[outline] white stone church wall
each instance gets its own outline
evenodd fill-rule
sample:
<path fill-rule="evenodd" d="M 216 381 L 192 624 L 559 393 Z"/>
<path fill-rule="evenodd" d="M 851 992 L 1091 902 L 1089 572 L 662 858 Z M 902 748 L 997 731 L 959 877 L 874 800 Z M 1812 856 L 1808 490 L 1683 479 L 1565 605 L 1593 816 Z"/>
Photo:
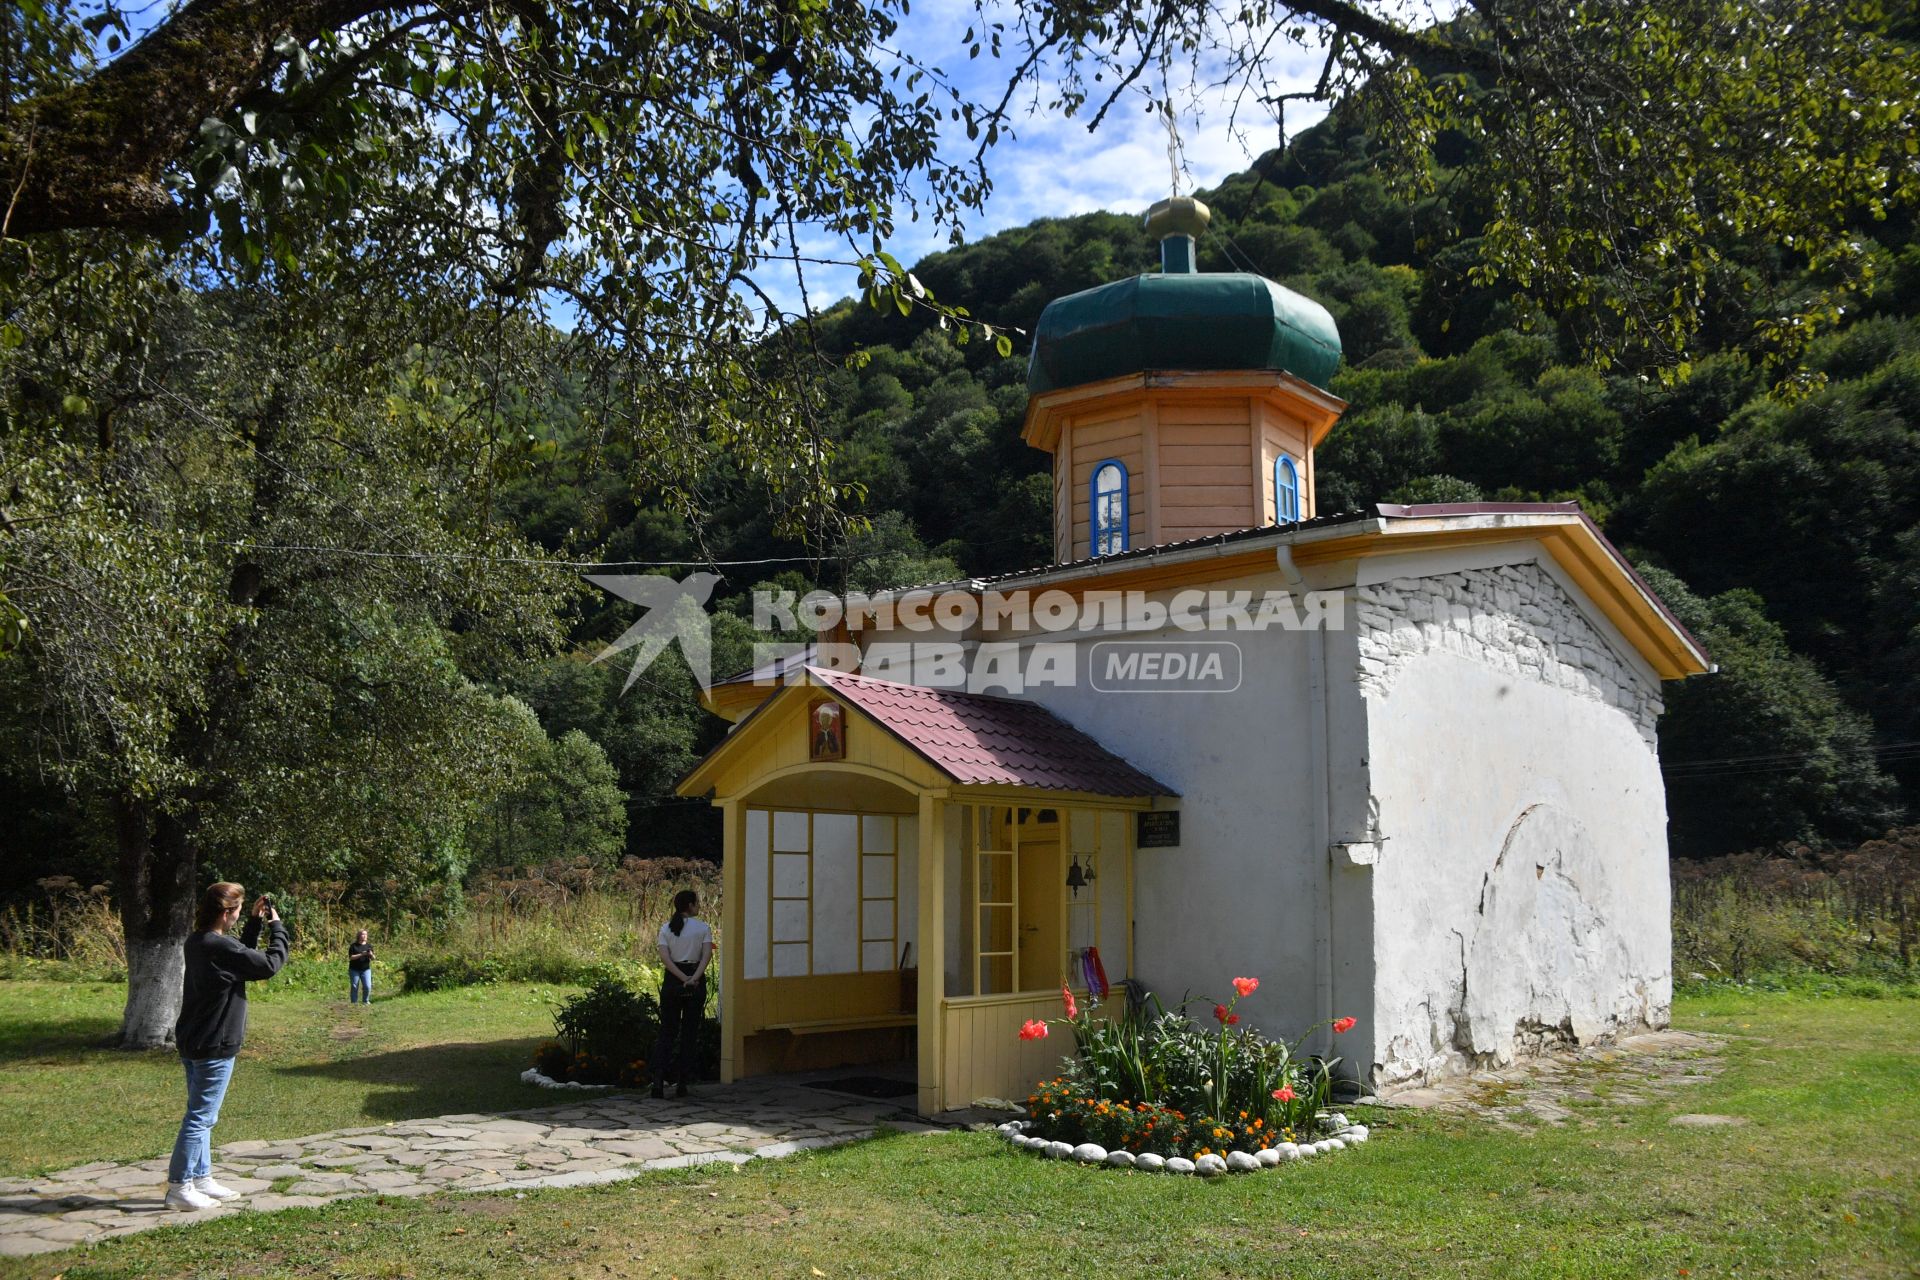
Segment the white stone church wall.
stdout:
<path fill-rule="evenodd" d="M 1397 579 L 1357 588 L 1358 684 L 1366 705 L 1368 768 L 1378 813 L 1379 852 L 1373 875 L 1374 1073 L 1381 1084 L 1427 1079 L 1486 1063 L 1502 1063 L 1547 1041 L 1581 1041 L 1668 1021 L 1671 997 L 1670 914 L 1664 795 L 1653 738 L 1660 702 L 1657 680 L 1582 611 L 1551 572 L 1532 562 Z"/>
<path fill-rule="evenodd" d="M 1248 1025 L 1290 1040 L 1319 1017 L 1315 981 L 1325 937 L 1322 894 L 1327 854 L 1312 817 L 1324 800 L 1309 745 L 1311 720 L 1319 714 L 1307 655 L 1319 632 L 1275 630 L 1202 636 L 1175 630 L 1126 637 L 1188 643 L 1200 638 L 1236 640 L 1243 654 L 1243 680 L 1231 693 L 1102 693 L 1082 679 L 1072 688 L 1034 688 L 1027 695 L 1180 793 L 1181 845 L 1140 851 L 1135 856 L 1135 974 L 1171 1004 L 1187 993 L 1228 996 L 1233 976 L 1259 976 L 1263 987 L 1240 1009 Z M 1284 591 L 1288 581 L 1273 573 L 1206 584 L 1216 590 Z M 1112 636 L 1081 636 L 1080 667 L 1090 669 L 1092 647 Z M 1108 975 L 1119 978 L 1119 964 L 1108 956 Z"/>

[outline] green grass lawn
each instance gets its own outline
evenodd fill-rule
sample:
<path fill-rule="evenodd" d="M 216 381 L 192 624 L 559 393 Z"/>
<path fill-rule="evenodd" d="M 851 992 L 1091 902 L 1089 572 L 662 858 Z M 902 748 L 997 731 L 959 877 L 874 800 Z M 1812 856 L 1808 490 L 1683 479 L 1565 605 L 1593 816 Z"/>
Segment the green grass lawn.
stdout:
<path fill-rule="evenodd" d="M 97 1247 L 0 1265 L 0 1277 L 258 1276 L 825 1277 L 1197 1276 L 1912 1276 L 1920 1272 L 1920 1004 L 1907 1000 L 1718 995 L 1682 1001 L 1675 1025 L 1731 1036 L 1723 1075 L 1643 1107 L 1583 1107 L 1577 1122 L 1508 1133 L 1463 1118 L 1396 1112 L 1375 1117 L 1375 1140 L 1356 1151 L 1267 1174 L 1211 1182 L 1091 1170 L 1033 1159 L 985 1135 L 898 1136 L 737 1170 L 664 1173 L 606 1187 L 504 1196 L 444 1196 L 424 1201 L 368 1199 L 148 1233 Z M 1673 1113 L 1710 1111 L 1747 1118 L 1742 1128 L 1685 1129 L 1666 1123 Z"/>
<path fill-rule="evenodd" d="M 560 988 L 508 985 L 379 999 L 371 1006 L 348 1006 L 342 977 L 338 994 L 262 984 L 251 989 L 249 1035 L 215 1135 L 216 1142 L 296 1136 L 411 1117 L 545 1105 L 553 1096 L 518 1081 L 537 1043 L 553 1033 L 547 1002 Z M 125 992 L 119 984 L 0 981 L 0 1176 L 49 1171 L 102 1159 L 124 1161 L 152 1158 L 170 1151 L 184 1101 L 184 1081 L 179 1059 L 171 1052 L 132 1054 L 100 1047 L 118 1028 Z"/>

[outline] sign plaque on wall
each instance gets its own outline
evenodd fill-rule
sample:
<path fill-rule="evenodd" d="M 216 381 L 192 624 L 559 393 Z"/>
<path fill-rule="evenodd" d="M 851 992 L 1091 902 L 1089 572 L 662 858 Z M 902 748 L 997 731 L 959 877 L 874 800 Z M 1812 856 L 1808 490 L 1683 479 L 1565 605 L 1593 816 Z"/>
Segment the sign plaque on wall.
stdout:
<path fill-rule="evenodd" d="M 1136 814 L 1136 848 L 1174 847 L 1180 845 L 1180 813 L 1177 809 L 1156 811 L 1141 811 Z"/>

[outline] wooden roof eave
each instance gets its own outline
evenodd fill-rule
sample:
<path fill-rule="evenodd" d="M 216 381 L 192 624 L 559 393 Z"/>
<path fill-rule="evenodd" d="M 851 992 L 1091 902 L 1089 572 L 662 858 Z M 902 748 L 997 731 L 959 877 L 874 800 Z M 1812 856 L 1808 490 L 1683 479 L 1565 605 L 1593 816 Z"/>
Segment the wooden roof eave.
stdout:
<path fill-rule="evenodd" d="M 1317 446 L 1347 407 L 1347 402 L 1293 374 L 1269 371 L 1202 371 L 1150 370 L 1042 393 L 1030 399 L 1022 428 L 1022 439 L 1029 445 L 1052 453 L 1057 447 L 1065 417 L 1155 391 L 1215 397 L 1223 393 L 1247 393 L 1279 395 L 1308 423 L 1310 448 Z"/>
<path fill-rule="evenodd" d="M 727 737 L 713 747 L 675 787 L 676 796 L 697 798 L 714 792 L 719 779 L 734 758 L 755 748 L 758 741 L 778 719 L 776 706 L 794 696 L 796 689 L 812 690 L 834 698 L 850 718 L 900 744 L 945 785 L 934 786 L 914 783 L 913 790 L 952 798 L 994 802 L 1037 804 L 1082 804 L 1129 810 L 1153 808 L 1155 796 L 1121 796 L 1012 784 L 962 783 L 910 739 L 804 670 L 787 679 L 753 709 Z M 848 767 L 845 761 L 817 765 L 826 770 Z"/>
<path fill-rule="evenodd" d="M 1331 538 L 1295 548 L 1292 558 L 1300 566 L 1375 556 L 1510 542 L 1526 536 L 1536 540 L 1663 680 L 1683 679 L 1713 669 L 1705 650 L 1670 614 L 1584 514 L 1577 512 L 1475 517 L 1475 523 L 1463 527 L 1458 516 L 1402 518 L 1364 527 L 1355 535 Z"/>

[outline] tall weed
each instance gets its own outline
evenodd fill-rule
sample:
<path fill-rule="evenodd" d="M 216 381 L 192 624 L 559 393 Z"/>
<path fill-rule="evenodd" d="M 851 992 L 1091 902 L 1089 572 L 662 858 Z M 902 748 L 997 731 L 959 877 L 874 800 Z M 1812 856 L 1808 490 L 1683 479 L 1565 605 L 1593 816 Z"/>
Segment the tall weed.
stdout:
<path fill-rule="evenodd" d="M 449 914 L 390 912 L 379 893 L 357 895 L 342 881 L 290 884 L 273 894 L 294 938 L 291 962 L 274 985 L 311 991 L 345 986 L 346 948 L 359 929 L 368 929 L 375 951 L 375 990 L 379 994 L 511 981 L 583 986 L 609 965 L 655 963 L 655 937 L 679 888 L 692 888 L 701 895 L 703 914 L 718 919 L 720 883 L 718 866 L 694 859 L 630 859 L 612 870 L 572 861 L 479 874 L 467 889 L 461 908 Z M 0 911 L 0 976 L 121 982 L 126 972 L 122 929 L 104 886 L 83 887 L 64 876 L 40 882 L 46 898 Z"/>
<path fill-rule="evenodd" d="M 45 897 L 0 910 L 0 978 L 30 977 L 90 981 L 123 981 L 127 972 L 122 924 L 110 901 L 106 885 L 83 886 L 69 876 L 53 876 L 36 882 Z"/>
<path fill-rule="evenodd" d="M 1779 980 L 1819 977 L 1903 983 L 1912 979 L 1920 950 L 1920 828 L 1901 828 L 1851 849 L 1822 852 L 1801 846 L 1673 865 L 1674 972 L 1683 982 Z"/>

